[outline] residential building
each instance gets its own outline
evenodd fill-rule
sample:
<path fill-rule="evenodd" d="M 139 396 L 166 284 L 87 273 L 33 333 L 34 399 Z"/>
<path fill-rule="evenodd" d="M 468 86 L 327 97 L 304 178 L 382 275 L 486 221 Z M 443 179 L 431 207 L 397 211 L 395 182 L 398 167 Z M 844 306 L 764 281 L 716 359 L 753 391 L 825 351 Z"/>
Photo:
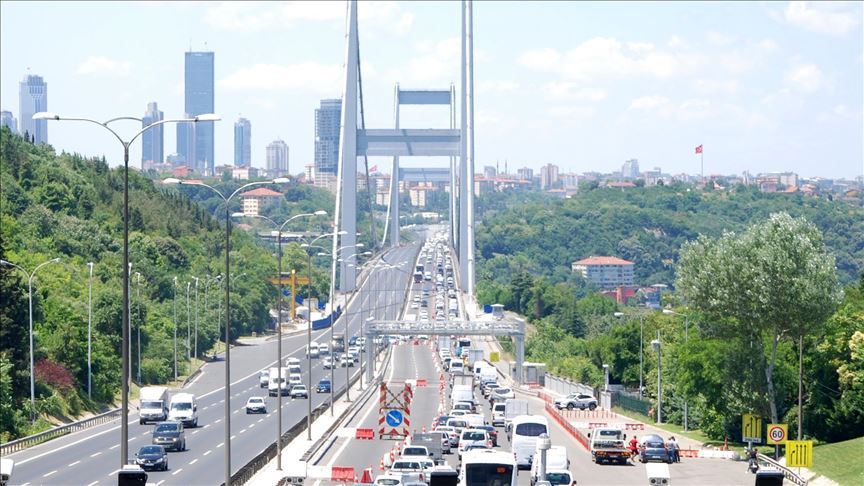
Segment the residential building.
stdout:
<path fill-rule="evenodd" d="M 8 126 L 13 133 L 18 133 L 17 126 L 17 121 L 11 112 L 3 110 L 5 111 L 0 111 L 0 126 Z"/>
<path fill-rule="evenodd" d="M 485 178 L 492 179 L 497 177 L 497 171 L 496 167 L 492 166 L 484 166 L 484 171 L 483 173 Z"/>
<path fill-rule="evenodd" d="M 215 112 L 214 52 L 200 52 L 190 51 L 185 53 L 185 113 L 191 117 Z M 191 131 L 194 136 L 185 138 L 185 145 L 181 147 L 181 141 L 179 135 L 180 129 L 178 126 L 178 141 L 177 152 L 183 154 L 190 165 L 199 172 L 209 175 L 213 174 L 215 165 L 214 122 L 201 122 L 185 124 L 194 127 Z"/>
<path fill-rule="evenodd" d="M 567 173 L 559 175 L 562 182 L 563 188 L 569 192 L 567 193 L 571 193 L 578 189 L 578 175 L 575 173 Z"/>
<path fill-rule="evenodd" d="M 799 185 L 798 180 L 798 174 L 791 172 L 779 173 L 779 183 L 784 186 L 789 187 L 796 187 Z"/>
<path fill-rule="evenodd" d="M 234 165 L 238 167 L 245 166 L 251 166 L 251 122 L 247 119 L 240 117 L 234 125 Z"/>
<path fill-rule="evenodd" d="M 640 173 L 638 159 L 631 159 L 624 162 L 622 166 L 621 173 L 621 177 L 625 179 L 633 179 L 638 178 Z"/>
<path fill-rule="evenodd" d="M 523 168 L 517 170 L 517 174 L 520 179 L 525 180 L 532 181 L 534 176 L 533 169 L 527 167 L 523 167 Z"/>
<path fill-rule="evenodd" d="M 339 142 L 342 104 L 340 99 L 325 99 L 320 101 L 320 107 L 315 110 L 315 136 L 314 159 L 316 174 L 328 173 L 333 174 L 337 173 L 339 154 Z"/>
<path fill-rule="evenodd" d="M 155 164 L 162 164 L 164 161 L 164 125 L 159 125 L 145 131 L 142 135 L 142 149 L 141 168 L 142 172 L 147 170 L 147 166 L 151 166 Z M 147 104 L 147 109 L 142 119 L 142 128 L 146 128 L 156 122 L 164 119 L 164 113 L 158 109 L 157 102 L 152 102 Z"/>
<path fill-rule="evenodd" d="M 605 256 L 593 256 L 572 263 L 571 268 L 573 272 L 580 273 L 582 277 L 590 281 L 596 285 L 604 289 L 613 289 L 619 287 L 633 286 L 635 263 L 615 257 Z"/>
<path fill-rule="evenodd" d="M 332 193 L 336 194 L 337 186 L 337 179 L 335 173 L 327 172 L 319 172 L 317 168 L 315 170 L 314 182 L 314 186 L 326 189 Z"/>
<path fill-rule="evenodd" d="M 266 146 L 266 169 L 269 175 L 273 177 L 281 177 L 290 173 L 289 166 L 289 147 L 283 140 L 277 139 Z"/>
<path fill-rule="evenodd" d="M 409 189 L 409 194 L 411 205 L 415 207 L 421 207 L 421 208 L 426 206 L 426 193 L 428 189 L 424 187 L 414 187 Z"/>
<path fill-rule="evenodd" d="M 48 111 L 48 103 L 47 84 L 41 76 L 35 75 L 27 75 L 19 85 L 19 102 L 20 132 L 22 135 L 27 134 L 32 136 L 35 143 L 48 143 L 47 120 L 33 120 L 32 117 L 35 113 Z"/>
<path fill-rule="evenodd" d="M 559 170 L 558 166 L 551 163 L 541 167 L 540 182 L 540 186 L 541 190 L 548 190 L 552 188 L 558 181 L 558 174 Z"/>
<path fill-rule="evenodd" d="M 258 177 L 258 169 L 249 165 L 245 165 L 238 167 L 233 167 L 231 171 L 232 175 L 232 179 L 239 180 L 246 180 L 256 178 Z"/>
<path fill-rule="evenodd" d="M 241 194 L 243 214 L 247 216 L 255 216 L 259 215 L 261 210 L 270 205 L 277 204 L 282 196 L 281 193 L 265 187 L 259 187 Z"/>

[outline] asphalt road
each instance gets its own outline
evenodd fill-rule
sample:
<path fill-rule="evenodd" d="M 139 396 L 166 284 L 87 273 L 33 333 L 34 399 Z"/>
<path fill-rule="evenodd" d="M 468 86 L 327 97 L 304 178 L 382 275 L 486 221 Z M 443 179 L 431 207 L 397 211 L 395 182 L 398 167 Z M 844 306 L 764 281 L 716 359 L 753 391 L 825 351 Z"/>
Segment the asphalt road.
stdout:
<path fill-rule="evenodd" d="M 9 455 L 16 463 L 12 485 L 80 485 L 115 484 L 119 461 L 120 423 L 116 420 Z M 187 452 L 169 453 L 169 471 L 149 473 L 149 482 L 170 485 L 213 485 L 222 483 L 224 472 L 224 360 L 218 360 L 205 365 L 201 374 L 182 391 L 197 395 L 199 411 L 199 427 L 186 429 Z M 231 421 L 232 472 L 236 471 L 276 439 L 276 397 L 268 397 L 265 389 L 259 388 L 258 371 L 276 364 L 276 339 L 253 345 L 243 345 L 232 348 L 230 407 L 233 411 Z M 377 268 L 368 279 L 363 280 L 363 288 L 349 304 L 349 310 L 336 322 L 335 332 L 344 334 L 346 317 L 349 323 L 346 338 L 359 333 L 361 321 L 371 315 L 381 318 L 394 318 L 403 303 L 404 293 L 397 291 L 399 284 L 404 289 L 411 275 L 400 269 Z M 129 454 L 131 459 L 141 446 L 150 444 L 153 425 L 140 425 L 134 409 L 129 418 Z M 283 356 L 301 358 L 306 384 L 309 371 L 305 357 L 306 333 L 283 337 Z M 283 397 L 283 429 L 287 429 L 306 415 L 307 403 L 305 399 L 293 400 Z M 418 250 L 417 242 L 393 250 L 386 255 L 386 261 L 393 263 L 405 262 L 405 269 L 411 265 Z M 266 415 L 245 415 L 246 398 L 257 395 L 266 396 L 268 411 Z M 313 387 L 321 377 L 330 377 L 330 371 L 323 369 L 319 360 L 314 360 L 311 369 Z M 346 370 L 337 368 L 333 374 L 337 391 L 345 386 Z M 313 332 L 313 340 L 327 342 L 330 333 L 330 329 Z M 312 393 L 313 407 L 329 399 L 329 395 Z M 347 368 L 350 373 L 359 373 L 359 367 Z"/>

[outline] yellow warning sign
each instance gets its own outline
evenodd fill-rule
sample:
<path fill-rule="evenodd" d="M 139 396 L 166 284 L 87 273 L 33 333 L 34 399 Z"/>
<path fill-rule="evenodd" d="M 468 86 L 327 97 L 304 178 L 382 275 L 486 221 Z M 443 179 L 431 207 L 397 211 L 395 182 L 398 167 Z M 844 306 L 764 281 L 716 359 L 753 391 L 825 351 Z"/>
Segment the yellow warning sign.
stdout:
<path fill-rule="evenodd" d="M 813 461 L 813 440 L 808 440 L 806 441 L 786 441 L 786 465 L 789 467 L 812 467 Z"/>
<path fill-rule="evenodd" d="M 788 428 L 787 424 L 769 424 L 767 428 L 767 443 L 773 445 L 781 445 L 786 443 L 788 436 Z"/>
<path fill-rule="evenodd" d="M 760 416 L 753 414 L 742 414 L 742 442 L 747 442 L 762 443 L 762 437 L 761 432 L 762 430 L 762 420 Z"/>
<path fill-rule="evenodd" d="M 496 363 L 500 361 L 500 353 L 498 352 L 490 352 L 489 359 L 491 363 Z"/>

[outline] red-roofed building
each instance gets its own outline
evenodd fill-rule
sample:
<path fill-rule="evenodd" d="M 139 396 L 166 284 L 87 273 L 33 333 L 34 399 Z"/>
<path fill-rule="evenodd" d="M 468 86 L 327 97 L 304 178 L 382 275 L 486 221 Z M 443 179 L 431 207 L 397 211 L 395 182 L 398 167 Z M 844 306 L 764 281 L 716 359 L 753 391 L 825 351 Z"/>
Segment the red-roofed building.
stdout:
<path fill-rule="evenodd" d="M 593 256 L 572 263 L 571 267 L 574 272 L 580 273 L 582 277 L 605 289 L 613 289 L 619 287 L 633 286 L 635 263 L 615 257 L 605 256 Z"/>
<path fill-rule="evenodd" d="M 269 204 L 277 203 L 283 194 L 265 187 L 259 187 L 241 194 L 243 210 L 244 215 L 251 216 L 257 216 L 262 208 Z"/>

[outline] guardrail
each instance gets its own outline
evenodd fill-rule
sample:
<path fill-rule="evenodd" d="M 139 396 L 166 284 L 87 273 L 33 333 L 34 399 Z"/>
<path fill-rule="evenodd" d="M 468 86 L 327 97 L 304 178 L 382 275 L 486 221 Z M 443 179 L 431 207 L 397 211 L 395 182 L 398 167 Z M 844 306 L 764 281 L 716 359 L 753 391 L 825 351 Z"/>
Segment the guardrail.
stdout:
<path fill-rule="evenodd" d="M 765 463 L 781 471 L 786 479 L 798 486 L 807 486 L 808 481 L 797 474 L 787 467 L 777 462 L 768 456 L 758 452 L 757 456 L 757 460 L 763 463 Z"/>
<path fill-rule="evenodd" d="M 11 453 L 19 451 L 49 440 L 97 425 L 115 420 L 120 416 L 121 409 L 118 408 L 92 417 L 68 424 L 62 425 L 36 434 L 0 444 L 0 456 L 5 456 Z"/>

